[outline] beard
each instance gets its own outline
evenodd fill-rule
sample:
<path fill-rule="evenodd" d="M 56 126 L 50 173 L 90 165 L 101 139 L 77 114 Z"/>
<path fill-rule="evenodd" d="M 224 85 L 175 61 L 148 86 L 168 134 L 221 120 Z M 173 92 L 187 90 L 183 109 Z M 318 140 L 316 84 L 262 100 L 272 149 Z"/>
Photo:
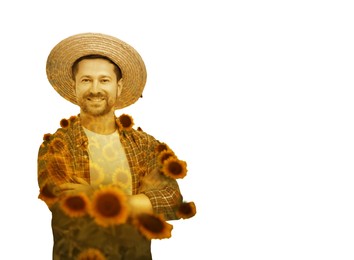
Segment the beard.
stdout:
<path fill-rule="evenodd" d="M 83 112 L 84 112 L 93 116 L 102 116 L 108 114 L 112 109 L 115 103 L 114 102 L 107 94 L 99 92 L 100 93 L 95 94 L 91 93 L 86 94 L 80 98 L 78 100 L 78 104 Z"/>

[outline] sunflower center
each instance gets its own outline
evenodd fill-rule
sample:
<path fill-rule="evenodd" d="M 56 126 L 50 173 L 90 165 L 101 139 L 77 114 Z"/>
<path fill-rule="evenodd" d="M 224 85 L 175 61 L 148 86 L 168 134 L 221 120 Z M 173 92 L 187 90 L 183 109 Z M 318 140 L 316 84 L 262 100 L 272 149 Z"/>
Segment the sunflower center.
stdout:
<path fill-rule="evenodd" d="M 191 214 L 192 210 L 190 205 L 186 203 L 181 205 L 179 210 L 184 214 L 189 215 L 187 214 Z"/>
<path fill-rule="evenodd" d="M 167 150 L 167 148 L 166 144 L 160 143 L 162 144 L 157 145 L 156 149 L 159 154 L 161 152 Z"/>
<path fill-rule="evenodd" d="M 177 162 L 171 162 L 169 165 L 169 172 L 173 173 L 171 174 L 177 175 L 181 173 L 182 171 L 182 166 Z"/>
<path fill-rule="evenodd" d="M 164 152 L 161 156 L 160 160 L 161 162 L 162 163 L 173 155 L 173 154 L 168 152 Z"/>
<path fill-rule="evenodd" d="M 147 229 L 152 232 L 155 233 L 159 233 L 163 231 L 164 227 L 164 225 L 161 220 L 153 216 L 152 216 L 145 214 L 140 216 L 142 225 Z"/>
<path fill-rule="evenodd" d="M 102 216 L 107 217 L 113 217 L 119 214 L 121 210 L 121 206 L 120 202 L 114 195 L 110 194 L 103 194 L 105 195 L 101 195 L 97 202 L 97 210 Z"/>
<path fill-rule="evenodd" d="M 52 193 L 47 185 L 46 185 L 41 189 L 41 193 L 44 197 L 49 198 L 55 198 L 56 196 Z"/>
<path fill-rule="evenodd" d="M 66 201 L 66 205 L 70 208 L 74 210 L 80 210 L 84 209 L 86 204 L 85 203 L 83 199 L 81 197 L 77 196 L 75 196 L 68 198 Z"/>
<path fill-rule="evenodd" d="M 121 123 L 123 127 L 127 128 L 131 126 L 132 122 L 129 116 L 127 116 L 123 115 L 119 118 Z"/>

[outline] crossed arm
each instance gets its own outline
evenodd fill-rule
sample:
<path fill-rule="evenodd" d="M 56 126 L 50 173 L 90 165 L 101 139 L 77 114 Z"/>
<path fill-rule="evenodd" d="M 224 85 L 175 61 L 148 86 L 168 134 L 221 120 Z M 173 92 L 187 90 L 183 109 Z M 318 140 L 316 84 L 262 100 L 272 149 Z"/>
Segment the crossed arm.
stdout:
<path fill-rule="evenodd" d="M 132 195 L 128 196 L 128 200 L 127 201 L 130 209 L 130 213 L 133 215 L 143 213 L 153 213 L 153 209 L 150 200 L 145 194 L 141 193 L 141 194 Z M 93 192 L 93 187 L 83 179 L 78 177 L 75 177 L 75 181 L 77 181 L 77 183 L 65 183 L 58 186 L 54 188 L 54 192 L 55 192 L 57 196 L 65 195 L 66 194 L 75 192 L 80 192 L 89 193 Z"/>

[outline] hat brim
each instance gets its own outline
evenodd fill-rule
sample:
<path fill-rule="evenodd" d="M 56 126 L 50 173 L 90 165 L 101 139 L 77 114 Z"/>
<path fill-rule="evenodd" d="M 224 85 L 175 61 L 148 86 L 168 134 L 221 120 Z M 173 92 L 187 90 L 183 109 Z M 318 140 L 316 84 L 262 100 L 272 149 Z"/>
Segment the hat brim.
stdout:
<path fill-rule="evenodd" d="M 122 71 L 123 87 L 122 91 L 115 105 L 115 109 L 124 108 L 136 102 L 142 95 L 143 90 L 145 86 L 147 75 L 145 65 L 140 55 L 133 47 L 122 41 L 114 37 L 108 35 L 97 33 L 84 33 L 71 36 L 61 41 L 53 48 L 48 57 L 46 67 L 46 71 L 49 82 L 60 95 L 72 103 L 77 104 L 77 100 L 74 88 L 72 84 L 72 66 L 75 61 L 81 57 L 89 55 L 102 55 L 107 57 L 117 64 Z"/>

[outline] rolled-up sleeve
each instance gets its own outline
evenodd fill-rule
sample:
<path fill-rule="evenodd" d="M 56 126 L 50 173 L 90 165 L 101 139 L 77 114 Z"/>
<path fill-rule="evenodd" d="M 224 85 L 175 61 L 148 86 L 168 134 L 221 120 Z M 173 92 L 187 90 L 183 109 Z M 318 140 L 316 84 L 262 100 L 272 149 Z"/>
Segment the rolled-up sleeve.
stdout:
<path fill-rule="evenodd" d="M 162 143 L 144 132 L 132 130 L 126 137 L 128 138 L 130 142 L 125 141 L 127 157 L 130 162 L 133 176 L 133 183 L 135 179 L 135 185 L 136 189 L 135 193 L 143 193 L 149 198 L 153 208 L 154 213 L 161 215 L 167 220 L 174 220 L 179 218 L 176 215 L 176 211 L 181 203 L 182 201 L 182 197 L 178 183 L 175 179 L 166 176 L 159 170 L 161 166 L 158 161 L 158 156 L 159 154 L 155 148 Z"/>

